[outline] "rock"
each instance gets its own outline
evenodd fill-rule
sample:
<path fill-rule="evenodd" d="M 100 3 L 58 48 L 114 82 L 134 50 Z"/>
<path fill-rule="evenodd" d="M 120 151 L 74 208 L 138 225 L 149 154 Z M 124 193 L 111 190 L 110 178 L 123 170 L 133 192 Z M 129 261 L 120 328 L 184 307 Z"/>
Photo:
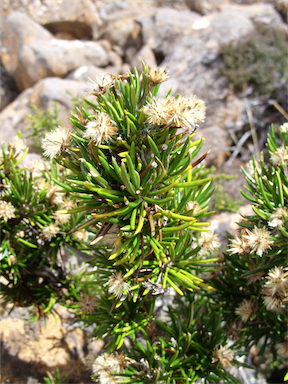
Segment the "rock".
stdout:
<path fill-rule="evenodd" d="M 280 15 L 274 7 L 273 4 L 260 4 L 242 5 L 238 5 L 232 4 L 222 9 L 230 10 L 230 9 L 239 13 L 255 22 L 264 24 L 277 27 L 283 23 Z"/>
<path fill-rule="evenodd" d="M 2 110 L 9 104 L 18 96 L 19 92 L 15 83 L 14 79 L 10 76 L 0 62 L 0 111 Z"/>
<path fill-rule="evenodd" d="M 22 90 L 31 87 L 38 81 L 46 77 L 56 76 L 63 77 L 73 70 L 85 64 L 90 64 L 98 66 L 106 66 L 109 62 L 108 52 L 97 42 L 75 40 L 71 41 L 55 39 L 49 32 L 35 23 L 24 14 L 17 12 L 13 12 L 7 18 L 4 24 L 3 43 L 1 58 L 4 66 L 9 74 L 14 78 L 19 89 Z M 31 31 L 31 35 L 26 32 L 26 23 Z"/>
<path fill-rule="evenodd" d="M 66 78 L 72 80 L 84 82 L 87 82 L 90 77 L 93 81 L 97 78 L 101 78 L 103 76 L 108 73 L 117 74 L 122 74 L 128 71 L 126 70 L 123 71 L 123 66 L 122 68 L 121 66 L 122 70 L 118 70 L 117 67 L 112 66 L 108 66 L 104 68 L 100 68 L 95 66 L 84 66 L 80 67 L 76 70 L 71 72 Z"/>
<path fill-rule="evenodd" d="M 36 0 L 24 1 L 18 3 L 13 0 L 4 1 L 3 12 L 7 14 L 15 10 L 20 10 L 37 23 L 45 26 L 49 31 L 55 35 L 62 34 L 61 38 L 63 38 L 64 34 L 68 34 L 74 39 L 83 39 L 87 40 L 96 39 L 100 36 L 100 29 L 102 22 L 95 6 L 91 0 L 79 0 L 75 1 L 65 0 L 53 0 L 55 1 L 45 0 L 40 1 Z"/>
<path fill-rule="evenodd" d="M 275 5 L 277 10 L 281 15 L 283 19 L 287 24 L 288 22 L 288 0 L 276 0 L 276 4 Z"/>
<path fill-rule="evenodd" d="M 142 65 L 142 61 L 144 61 L 146 65 L 150 66 L 151 67 L 156 65 L 157 64 L 155 56 L 153 50 L 147 45 L 143 45 L 141 49 L 136 53 L 133 47 L 130 47 L 130 53 L 128 48 L 126 51 L 126 56 L 127 60 L 131 66 L 131 68 L 132 68 L 136 67 L 139 72 L 141 72 L 143 67 Z"/>
<path fill-rule="evenodd" d="M 136 20 L 140 23 L 142 27 L 143 43 L 149 45 L 154 52 L 160 52 L 165 56 L 172 51 L 175 44 L 180 36 L 187 35 L 195 22 L 201 18 L 201 16 L 194 12 L 181 11 L 169 8 L 159 8 L 148 14 L 139 16 Z"/>
<path fill-rule="evenodd" d="M 41 109 L 45 110 L 54 108 L 54 102 L 58 102 L 59 114 L 59 118 L 63 123 L 63 125 L 70 125 L 69 118 L 73 105 L 71 96 L 67 92 L 68 90 L 74 97 L 78 94 L 82 95 L 86 95 L 89 88 L 86 82 L 77 81 L 55 78 L 46 78 L 37 83 L 35 86 L 26 90 L 19 95 L 15 101 L 8 106 L 0 113 L 1 127 L 1 132 L 0 137 L 1 141 L 9 141 L 16 135 L 18 131 L 22 131 L 25 137 L 27 133 L 27 124 L 25 115 L 32 112 L 31 105 L 32 103 Z"/>
<path fill-rule="evenodd" d="M 227 1 L 223 0 L 196 0 L 192 1 L 186 0 L 185 2 L 188 8 L 191 10 L 201 14 L 201 15 L 205 15 L 212 12 L 218 11 L 221 9 L 221 5 L 225 3 L 227 3 Z"/>
<path fill-rule="evenodd" d="M 87 333 L 78 327 L 72 327 L 68 324 L 72 322 L 71 314 L 63 307 L 56 305 L 55 309 L 61 315 L 63 323 L 59 322 L 59 318 L 56 319 L 53 315 L 49 315 L 46 321 L 46 327 L 41 320 L 41 332 L 37 322 L 29 323 L 22 316 L 28 313 L 26 308 L 15 308 L 9 317 L 5 316 L 0 322 L 1 328 L 1 361 L 2 365 L 1 374 L 1 381 L 12 383 L 23 383 L 23 379 L 33 375 L 33 378 L 43 382 L 43 376 L 47 376 L 47 370 L 56 377 L 56 368 L 59 368 L 62 377 L 67 374 L 69 375 L 69 382 L 86 383 L 90 383 L 90 373 L 84 365 L 82 360 L 87 353 L 87 349 L 100 352 L 103 346 L 103 342 L 93 342 L 91 346 L 87 345 Z"/>
<path fill-rule="evenodd" d="M 124 15 L 119 15 L 116 21 L 112 16 L 110 21 L 107 25 L 102 36 L 104 38 L 110 41 L 112 45 L 116 45 L 122 48 L 129 46 L 127 45 L 132 45 L 140 48 L 142 42 L 141 39 L 141 29 L 140 25 L 131 18 L 120 17 Z"/>

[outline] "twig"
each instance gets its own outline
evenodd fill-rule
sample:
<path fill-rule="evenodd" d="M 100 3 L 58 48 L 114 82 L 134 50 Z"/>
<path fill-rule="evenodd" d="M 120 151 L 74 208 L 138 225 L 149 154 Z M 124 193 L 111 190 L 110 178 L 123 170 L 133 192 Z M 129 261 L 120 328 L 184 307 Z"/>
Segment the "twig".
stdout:
<path fill-rule="evenodd" d="M 273 105 L 285 118 L 286 119 L 288 120 L 288 114 L 279 104 L 276 100 L 269 100 L 269 103 Z"/>
<path fill-rule="evenodd" d="M 241 138 L 237 144 L 235 149 L 233 153 L 229 159 L 226 163 L 226 165 L 231 165 L 233 161 L 239 153 L 244 143 L 251 135 L 251 131 L 247 131 Z"/>

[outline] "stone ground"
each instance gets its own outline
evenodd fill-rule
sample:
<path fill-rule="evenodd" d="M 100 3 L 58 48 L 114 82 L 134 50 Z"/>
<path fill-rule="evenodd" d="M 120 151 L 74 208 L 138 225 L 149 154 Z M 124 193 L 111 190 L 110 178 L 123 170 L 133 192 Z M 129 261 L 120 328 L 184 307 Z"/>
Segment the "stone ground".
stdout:
<path fill-rule="evenodd" d="M 65 383 L 69 383 L 88 384 L 92 383 L 89 372 L 83 363 L 83 358 L 90 352 L 100 352 L 103 346 L 103 342 L 95 341 L 90 343 L 86 332 L 81 329 L 79 324 L 72 325 L 72 316 L 64 307 L 56 306 L 57 312 L 61 314 L 63 322 L 52 315 L 48 316 L 45 327 L 44 322 L 41 322 L 41 331 L 37 322 L 30 323 L 26 320 L 24 315 L 27 313 L 27 309 L 19 308 L 15 308 L 8 317 L 8 312 L 4 313 L 0 321 L 1 343 L 1 366 L 0 383 L 35 384 L 43 383 L 48 371 L 55 377 L 57 368 L 59 368 L 62 377 L 68 374 L 68 377 Z"/>

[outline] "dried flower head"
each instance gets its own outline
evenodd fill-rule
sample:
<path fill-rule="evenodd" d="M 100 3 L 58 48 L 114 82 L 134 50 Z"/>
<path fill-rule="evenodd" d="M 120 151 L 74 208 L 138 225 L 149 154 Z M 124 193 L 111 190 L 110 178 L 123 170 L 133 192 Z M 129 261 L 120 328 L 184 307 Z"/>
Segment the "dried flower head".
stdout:
<path fill-rule="evenodd" d="M 252 283 L 253 284 L 257 282 L 257 281 L 261 281 L 263 274 L 264 276 L 264 271 L 261 271 L 254 273 L 246 277 L 248 279 L 247 284 L 248 285 Z M 251 263 L 252 264 L 248 267 L 250 271 L 251 271 L 255 270 L 258 266 L 257 264 L 256 266 L 254 260 L 252 260 Z"/>
<path fill-rule="evenodd" d="M 279 127 L 279 130 L 283 133 L 287 133 L 288 131 L 288 122 L 287 122 L 283 124 Z"/>
<path fill-rule="evenodd" d="M 59 192 L 60 188 L 57 186 L 53 185 L 49 185 L 47 188 L 46 198 L 49 200 L 52 205 L 59 205 L 63 202 L 63 198 L 64 194 Z"/>
<path fill-rule="evenodd" d="M 88 296 L 85 292 L 85 294 L 84 297 L 82 297 L 79 303 L 81 310 L 84 314 L 87 314 L 88 312 L 92 315 L 96 304 L 96 300 L 95 295 L 92 294 Z"/>
<path fill-rule="evenodd" d="M 69 129 L 58 126 L 55 130 L 47 133 L 45 137 L 42 141 L 42 146 L 44 150 L 44 156 L 49 157 L 51 160 L 61 153 L 61 152 L 66 150 L 68 148 L 71 138 L 71 132 Z"/>
<path fill-rule="evenodd" d="M 62 204 L 63 207 L 67 210 L 74 208 L 75 206 L 74 202 L 71 200 L 65 200 Z"/>
<path fill-rule="evenodd" d="M 149 68 L 148 74 L 148 78 L 154 87 L 155 86 L 164 82 L 168 80 L 169 78 L 168 73 L 166 68 L 160 68 L 156 66 Z"/>
<path fill-rule="evenodd" d="M 272 213 L 268 222 L 268 225 L 271 227 L 280 227 L 284 225 L 285 221 L 284 222 L 284 217 L 288 218 L 288 209 L 285 207 L 280 207 L 276 209 L 274 213 Z"/>
<path fill-rule="evenodd" d="M 263 302 L 268 311 L 269 310 L 270 310 L 276 313 L 281 313 L 282 311 L 282 310 L 281 306 L 283 301 L 281 295 L 278 293 L 277 292 L 272 296 L 268 290 L 264 290 L 261 292 L 263 297 Z"/>
<path fill-rule="evenodd" d="M 111 354 L 105 353 L 103 353 L 103 354 L 97 357 L 94 362 L 92 369 L 94 375 L 98 375 L 102 374 L 100 373 L 105 371 L 111 373 L 113 372 L 120 373 L 121 369 L 121 367 L 119 363 L 119 360 Z"/>
<path fill-rule="evenodd" d="M 56 222 L 57 223 L 62 224 L 66 224 L 70 221 L 71 217 L 71 214 L 64 214 L 60 212 L 62 211 L 57 211 L 53 213 L 54 218 Z"/>
<path fill-rule="evenodd" d="M 17 136 L 13 139 L 13 141 L 8 143 L 8 144 L 10 147 L 10 149 L 16 153 L 18 153 L 26 149 L 26 147 L 25 140 L 23 140 Z"/>
<path fill-rule="evenodd" d="M 255 253 L 259 256 L 263 256 L 263 252 L 267 252 L 269 248 L 270 249 L 274 242 L 271 238 L 270 240 L 270 234 L 268 230 L 264 227 L 259 229 L 255 225 L 252 231 L 246 229 L 247 235 L 242 236 L 246 239 L 246 241 L 250 248 L 250 253 L 257 252 Z"/>
<path fill-rule="evenodd" d="M 171 113 L 171 103 L 170 98 L 160 99 L 162 98 L 157 98 L 153 96 L 150 101 L 150 102 L 145 105 L 142 109 L 142 110 L 147 116 L 147 120 L 146 120 L 149 124 L 166 125 L 167 125 L 172 116 Z"/>
<path fill-rule="evenodd" d="M 9 219 L 17 217 L 15 215 L 15 207 L 10 203 L 12 202 L 8 202 L 1 200 L 0 201 L 0 217 L 4 219 L 4 220 L 6 223 Z"/>
<path fill-rule="evenodd" d="M 232 350 L 222 346 L 221 344 L 220 347 L 220 348 L 213 351 L 214 356 L 215 356 L 212 362 L 213 363 L 219 361 L 224 366 L 229 365 L 227 366 L 231 366 L 230 360 L 231 361 L 233 361 L 234 356 L 234 352 Z"/>
<path fill-rule="evenodd" d="M 254 302 L 251 298 L 250 300 L 244 299 L 236 309 L 235 311 L 236 315 L 238 315 L 240 316 L 242 321 L 245 323 L 249 320 L 254 313 L 255 311 Z"/>
<path fill-rule="evenodd" d="M 233 239 L 232 238 L 231 243 L 229 246 L 228 252 L 229 252 L 232 254 L 237 254 L 248 253 L 250 252 L 250 248 L 245 238 L 241 234 L 241 238 L 237 236 Z"/>
<path fill-rule="evenodd" d="M 288 153 L 287 148 L 282 145 L 281 147 L 277 148 L 275 152 L 270 152 L 270 159 L 272 164 L 275 165 L 280 165 L 288 162 Z"/>
<path fill-rule="evenodd" d="M 83 229 L 81 230 L 76 231 L 72 234 L 80 241 L 84 241 L 88 239 L 88 235 L 87 231 L 86 231 Z"/>
<path fill-rule="evenodd" d="M 114 294 L 118 300 L 121 297 L 124 292 L 125 291 L 129 291 L 130 287 L 128 283 L 126 283 L 126 279 L 122 276 L 122 271 L 118 272 L 116 270 L 115 275 L 110 275 L 108 285 L 109 283 L 109 288 L 108 290 L 110 294 Z"/>
<path fill-rule="evenodd" d="M 114 84 L 114 81 L 116 80 L 113 80 L 111 75 L 107 73 L 102 76 L 97 78 L 94 80 L 93 80 L 90 78 L 88 78 L 88 83 L 91 87 L 92 85 L 92 91 L 88 93 L 95 95 L 95 96 L 99 96 L 107 92 Z"/>
<path fill-rule="evenodd" d="M 102 140 L 106 141 L 110 140 L 111 136 L 116 134 L 118 129 L 115 125 L 115 123 L 111 118 L 110 116 L 103 112 L 100 112 L 94 119 L 93 121 L 89 121 L 85 128 L 87 128 L 84 134 L 84 138 L 85 137 L 96 143 L 96 145 L 100 145 Z"/>
<path fill-rule="evenodd" d="M 34 182 L 36 186 L 39 191 L 43 190 L 47 185 L 48 187 L 48 183 L 45 178 L 41 177 L 40 178 L 36 178 L 38 179 L 34 181 Z"/>
<path fill-rule="evenodd" d="M 206 107 L 204 102 L 196 97 L 197 96 L 185 97 L 180 96 L 172 101 L 171 106 L 172 107 L 170 111 L 172 116 L 169 122 L 171 124 L 174 126 L 189 129 L 193 126 L 194 127 L 196 123 L 204 121 L 205 117 Z"/>
<path fill-rule="evenodd" d="M 284 295 L 286 294 L 288 287 L 288 272 L 284 272 L 283 267 L 274 267 L 274 269 L 271 269 L 268 273 L 267 280 L 264 286 L 264 290 L 265 288 L 271 295 L 272 296 L 277 292 Z"/>
<path fill-rule="evenodd" d="M 247 164 L 246 162 L 246 167 L 245 165 L 246 171 L 251 178 L 254 179 L 254 172 L 255 172 L 253 160 L 250 160 Z M 262 172 L 260 162 L 256 160 L 256 168 L 259 174 L 263 173 Z"/>
<path fill-rule="evenodd" d="M 196 201 L 189 201 L 186 205 L 185 210 L 188 211 L 192 211 L 191 214 L 196 214 L 201 211 L 201 208 L 198 202 Z"/>
<path fill-rule="evenodd" d="M 34 178 L 43 176 L 43 172 L 45 169 L 45 163 L 41 160 L 35 159 L 37 160 L 33 160 L 30 166 L 26 168 L 32 173 L 32 177 Z"/>
<path fill-rule="evenodd" d="M 199 238 L 198 239 L 198 244 L 202 247 L 202 251 L 203 253 L 212 252 L 216 250 L 220 247 L 220 243 L 218 235 L 213 232 L 203 232 Z"/>
<path fill-rule="evenodd" d="M 58 227 L 56 223 L 49 223 L 51 224 L 47 227 L 44 227 L 42 231 L 44 238 L 49 241 L 54 237 L 60 232 L 60 228 Z"/>

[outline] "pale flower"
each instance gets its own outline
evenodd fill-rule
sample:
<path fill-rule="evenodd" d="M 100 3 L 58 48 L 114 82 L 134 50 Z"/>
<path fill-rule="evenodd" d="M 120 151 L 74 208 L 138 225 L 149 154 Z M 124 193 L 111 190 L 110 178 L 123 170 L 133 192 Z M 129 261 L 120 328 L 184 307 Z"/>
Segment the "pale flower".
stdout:
<path fill-rule="evenodd" d="M 171 105 L 170 107 L 171 102 L 170 98 L 160 99 L 162 98 L 157 98 L 153 96 L 150 101 L 150 102 L 145 105 L 142 109 L 142 110 L 146 116 L 147 114 L 147 120 L 146 120 L 149 124 L 166 125 L 171 118 L 172 117 L 171 112 Z"/>
<path fill-rule="evenodd" d="M 284 272 L 282 267 L 274 267 L 274 269 L 271 269 L 268 274 L 267 280 L 264 286 L 264 289 L 267 289 L 271 295 L 272 297 L 276 292 L 285 294 L 288 288 L 288 272 Z"/>
<path fill-rule="evenodd" d="M 254 302 L 251 298 L 249 301 L 246 299 L 244 299 L 236 309 L 235 311 L 236 315 L 238 315 L 240 316 L 242 321 L 245 323 L 250 319 L 253 314 L 255 310 L 254 303 Z"/>
<path fill-rule="evenodd" d="M 4 220 L 6 223 L 9 219 L 17 217 L 15 215 L 15 207 L 10 203 L 12 202 L 8 202 L 1 200 L 0 201 L 0 217 L 4 219 Z"/>
<path fill-rule="evenodd" d="M 213 351 L 214 356 L 215 356 L 212 362 L 213 363 L 218 361 L 224 366 L 226 365 L 231 366 L 230 360 L 231 361 L 233 361 L 234 356 L 234 352 L 232 350 L 222 346 L 221 344 L 220 347 L 220 348 Z"/>
<path fill-rule="evenodd" d="M 97 357 L 94 362 L 92 369 L 94 375 L 100 375 L 102 371 L 120 373 L 121 369 L 118 359 L 111 354 L 105 353 L 103 353 L 103 354 Z"/>
<path fill-rule="evenodd" d="M 85 292 L 84 298 L 81 298 L 79 305 L 80 305 L 81 311 L 85 314 L 87 314 L 88 312 L 92 315 L 96 304 L 96 300 L 95 295 L 92 294 L 88 296 Z"/>
<path fill-rule="evenodd" d="M 26 149 L 26 147 L 25 140 L 23 140 L 17 136 L 13 139 L 13 141 L 8 143 L 11 149 L 16 153 L 18 153 Z"/>
<path fill-rule="evenodd" d="M 201 208 L 198 202 L 196 201 L 189 201 L 186 205 L 185 210 L 188 211 L 192 211 L 191 214 L 196 214 L 201 211 Z"/>
<path fill-rule="evenodd" d="M 61 127 L 57 127 L 56 129 L 52 131 L 47 133 L 45 137 L 42 141 L 42 147 L 44 150 L 44 156 L 49 157 L 51 160 L 62 152 L 68 148 L 71 138 L 71 132 L 69 129 Z"/>
<path fill-rule="evenodd" d="M 263 290 L 265 291 L 261 292 L 263 296 L 263 302 L 268 311 L 269 310 L 270 310 L 276 313 L 281 313 L 282 311 L 282 310 L 281 306 L 283 301 L 281 295 L 276 292 L 273 296 L 269 293 L 271 292 L 267 290 Z"/>
<path fill-rule="evenodd" d="M 249 160 L 251 161 L 247 162 L 245 166 L 246 170 L 246 171 L 251 178 L 254 179 L 254 172 L 255 172 L 253 160 Z M 256 161 L 256 170 L 257 170 L 260 175 L 262 171 L 259 161 Z"/>
<path fill-rule="evenodd" d="M 103 94 L 109 90 L 114 84 L 114 80 L 112 79 L 112 75 L 111 75 L 107 73 L 100 77 L 99 77 L 94 80 L 93 80 L 90 78 L 88 78 L 88 83 L 91 87 L 92 85 L 92 90 L 90 93 L 96 96 L 102 95 Z"/>
<path fill-rule="evenodd" d="M 278 207 L 273 214 L 271 214 L 268 224 L 271 227 L 280 227 L 284 225 L 284 215 L 287 219 L 288 217 L 288 209 L 285 207 Z"/>
<path fill-rule="evenodd" d="M 80 241 L 84 241 L 88 239 L 88 235 L 87 231 L 86 231 L 83 229 L 81 230 L 76 231 L 72 234 Z"/>
<path fill-rule="evenodd" d="M 243 237 L 242 235 L 240 239 L 240 237 L 236 236 L 235 238 L 231 240 L 231 244 L 229 245 L 228 252 L 230 252 L 232 254 L 237 254 L 248 253 L 250 250 L 249 246 Z"/>
<path fill-rule="evenodd" d="M 283 124 L 279 127 L 279 130 L 283 133 L 287 133 L 288 131 L 288 122 L 287 122 Z"/>
<path fill-rule="evenodd" d="M 186 97 L 179 96 L 178 98 L 173 100 L 171 112 L 171 118 L 168 124 L 172 124 L 175 126 L 183 128 L 187 128 L 190 129 L 192 125 L 194 127 L 197 122 L 203 122 L 205 118 L 206 107 L 204 101 L 200 100 L 196 96 Z"/>
<path fill-rule="evenodd" d="M 270 159 L 272 164 L 275 165 L 280 165 L 288 162 L 288 153 L 287 148 L 282 145 L 281 147 L 277 148 L 275 152 L 270 152 Z"/>
<path fill-rule="evenodd" d="M 255 225 L 252 231 L 246 229 L 247 235 L 242 236 L 245 238 L 250 248 L 250 253 L 257 252 L 255 253 L 259 256 L 263 256 L 263 252 L 267 252 L 268 249 L 271 249 L 271 245 L 273 245 L 274 241 L 270 239 L 270 234 L 268 230 L 264 227 L 259 229 Z"/>
<path fill-rule="evenodd" d="M 118 129 L 115 125 L 115 122 L 111 120 L 111 117 L 105 113 L 104 112 L 100 112 L 94 119 L 93 121 L 89 121 L 86 126 L 86 130 L 84 134 L 84 138 L 85 137 L 96 143 L 96 145 L 100 145 L 102 140 L 106 141 L 110 140 L 111 136 L 116 134 Z"/>
<path fill-rule="evenodd" d="M 57 211 L 53 213 L 54 218 L 56 222 L 62 224 L 66 224 L 70 221 L 71 217 L 71 214 L 64 214 L 59 211 Z"/>
<path fill-rule="evenodd" d="M 49 200 L 52 205 L 59 205 L 63 202 L 63 198 L 64 194 L 60 193 L 59 192 L 59 187 L 54 185 L 49 185 L 47 188 L 46 198 Z"/>
<path fill-rule="evenodd" d="M 49 241 L 54 237 L 60 232 L 60 228 L 55 224 L 57 223 L 49 223 L 51 224 L 47 227 L 44 227 L 42 231 L 44 238 Z"/>
<path fill-rule="evenodd" d="M 108 291 L 109 291 L 110 294 L 114 294 L 115 295 L 118 300 L 124 292 L 125 291 L 129 291 L 130 287 L 128 283 L 126 283 L 126 279 L 122 276 L 122 272 L 117 272 L 116 270 L 115 275 L 110 276 L 108 281 L 109 287 Z"/>
<path fill-rule="evenodd" d="M 43 172 L 45 169 L 45 163 L 43 161 L 36 159 L 37 160 L 33 160 L 30 167 L 28 167 L 28 169 L 31 173 L 32 171 L 32 177 L 34 178 L 43 176 Z"/>
<path fill-rule="evenodd" d="M 199 238 L 198 239 L 198 244 L 201 246 L 202 250 L 203 253 L 212 252 L 216 250 L 220 247 L 220 243 L 218 235 L 213 233 L 214 232 L 203 232 Z"/>
<path fill-rule="evenodd" d="M 164 82 L 168 80 L 169 76 L 166 68 L 160 68 L 156 66 L 149 68 L 148 75 L 149 81 L 153 84 L 151 85 L 155 86 Z"/>

